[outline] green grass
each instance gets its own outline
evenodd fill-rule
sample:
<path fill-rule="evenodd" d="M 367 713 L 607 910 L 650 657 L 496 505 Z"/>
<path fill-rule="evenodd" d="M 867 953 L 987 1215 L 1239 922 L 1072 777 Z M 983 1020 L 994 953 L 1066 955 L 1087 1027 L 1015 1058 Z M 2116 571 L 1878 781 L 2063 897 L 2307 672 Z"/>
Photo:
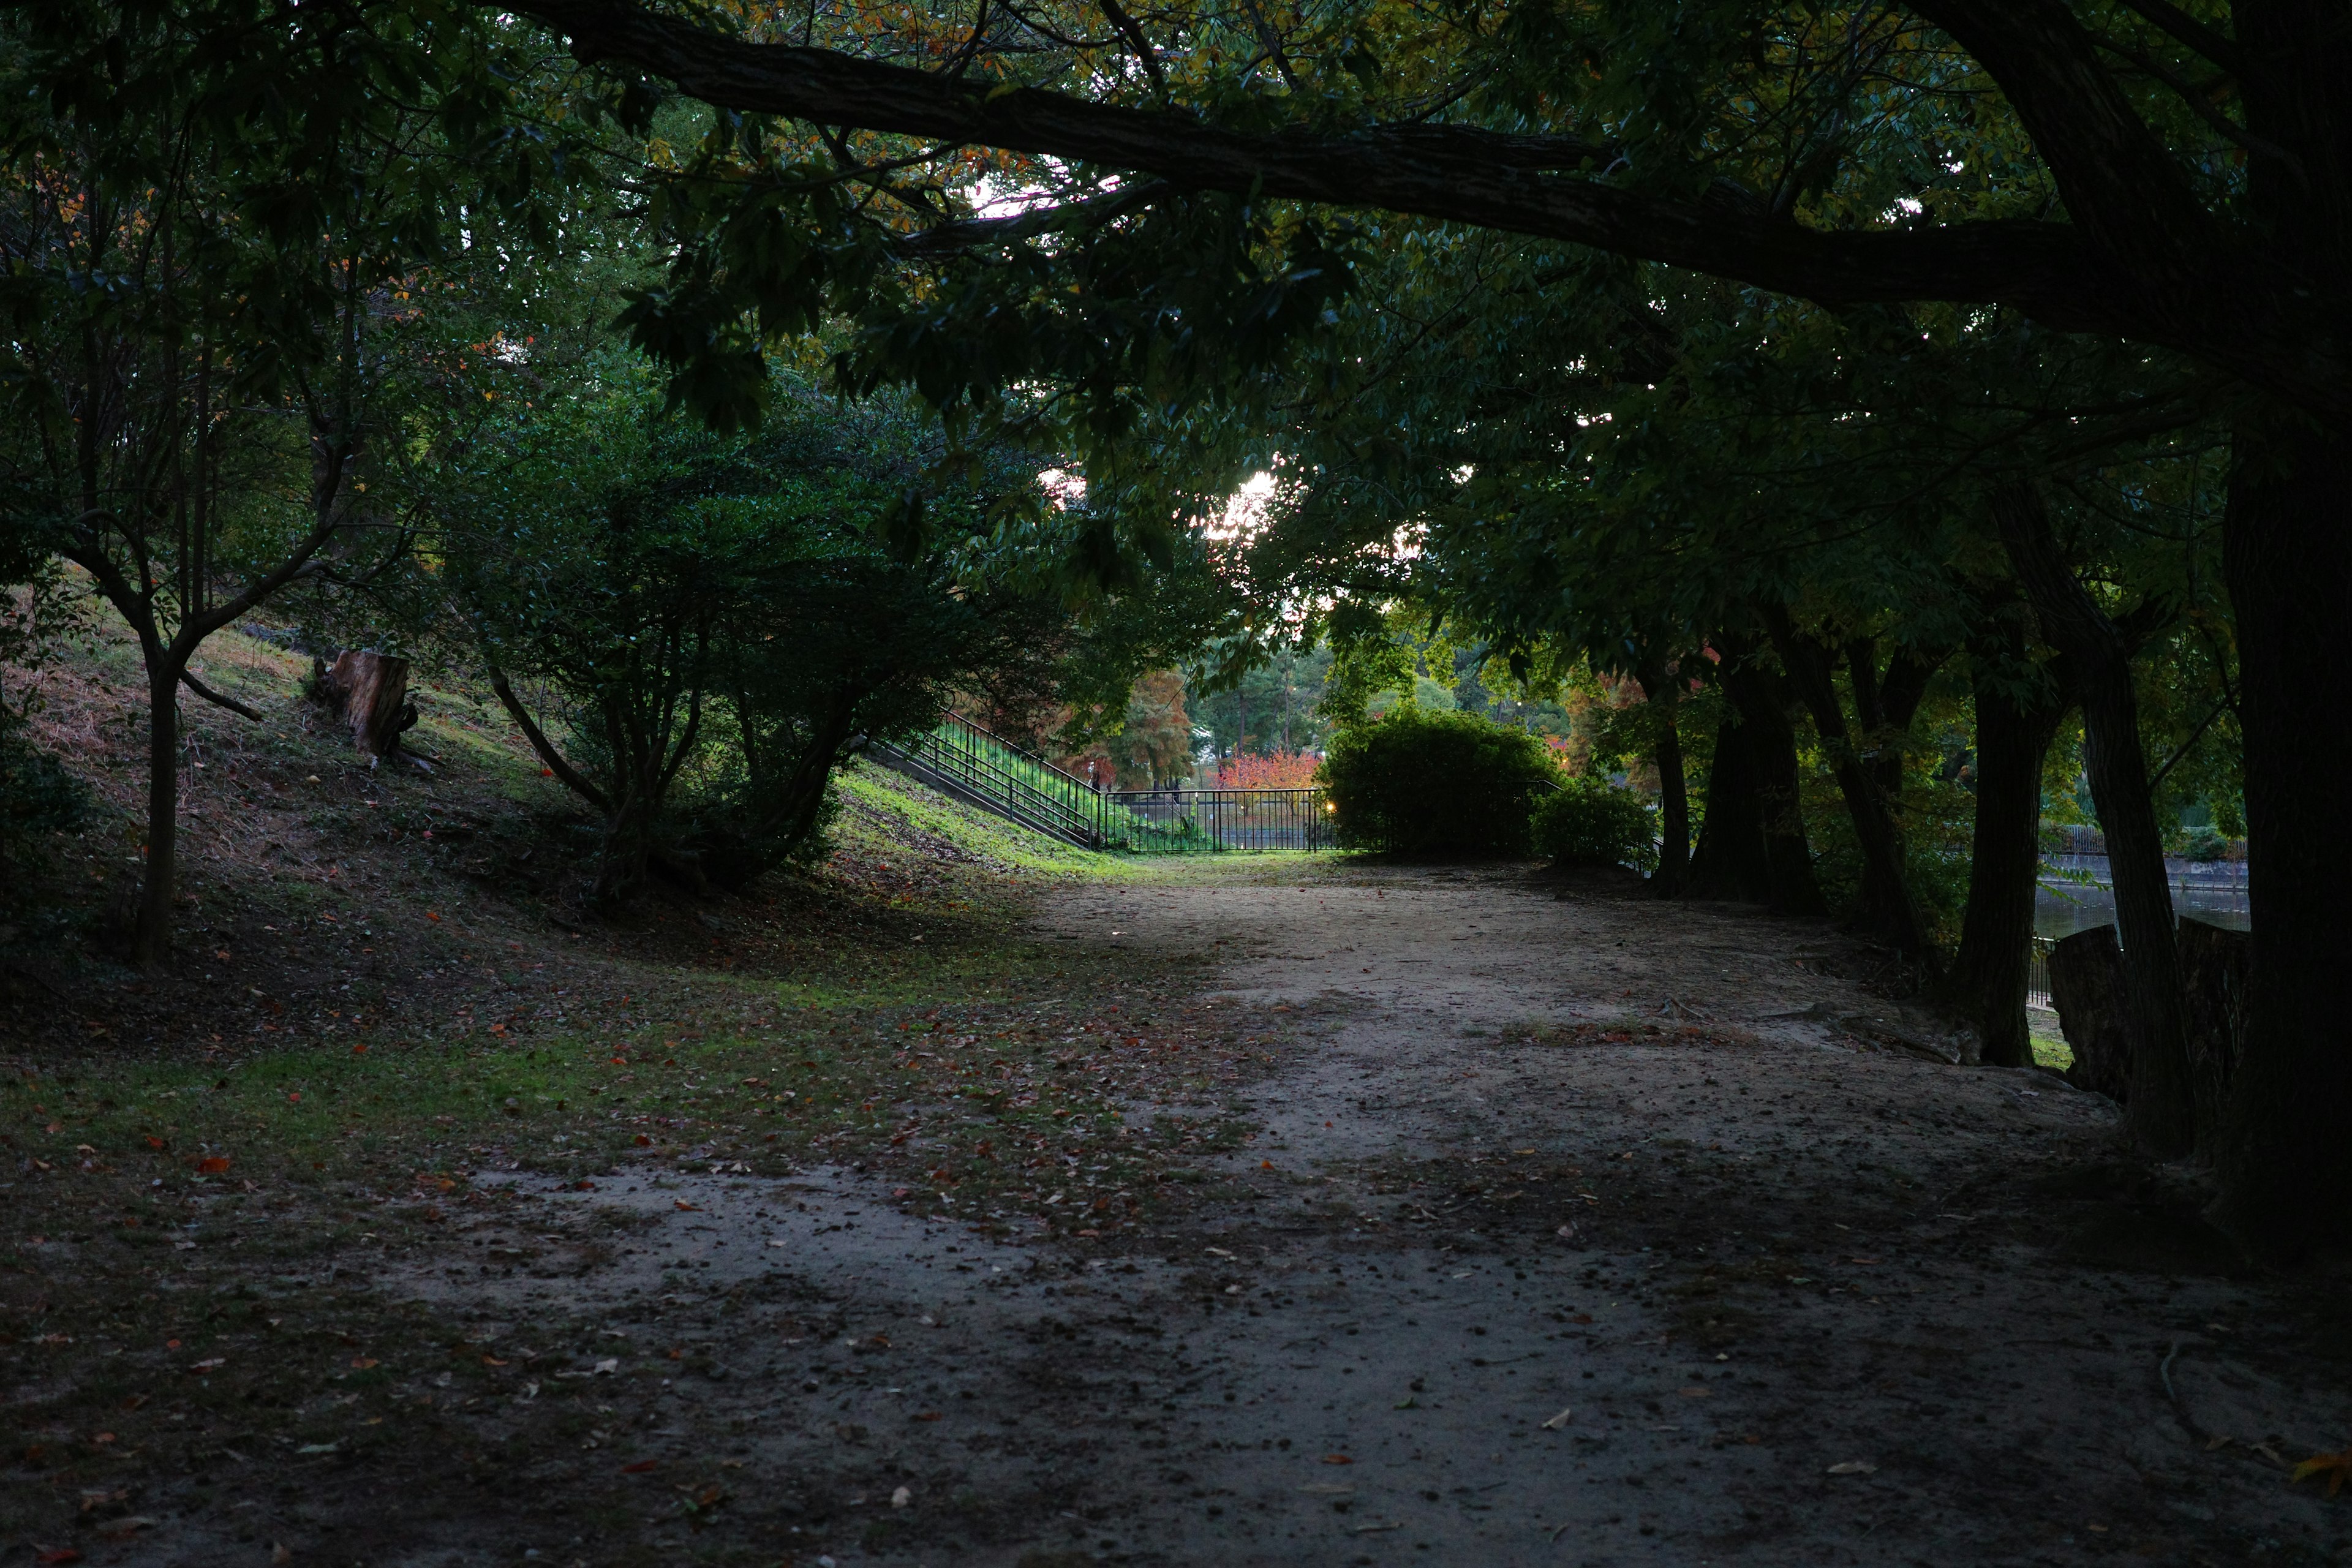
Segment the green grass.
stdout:
<path fill-rule="evenodd" d="M 410 1186 L 422 1201 L 510 1166 L 590 1181 L 641 1164 L 709 1161 L 774 1174 L 814 1160 L 866 1160 L 921 1184 L 921 1207 L 993 1205 L 1053 1219 L 1026 1165 L 1076 1152 L 1097 1163 L 1088 1191 L 1118 1204 L 1094 1223 L 1141 1216 L 1189 1156 L 1230 1140 L 1220 1118 L 1163 1119 L 1144 1135 L 1124 1131 L 1120 1104 L 1138 1095 L 1214 1105 L 1227 1086 L 1270 1059 L 1169 996 L 1181 962 L 1071 953 L 1010 938 L 975 916 L 960 934 L 930 921 L 940 949 L 851 974 L 764 980 L 704 975 L 691 1002 L 656 1022 L 451 1040 L 381 1036 L 358 1047 L 323 1043 L 261 1050 L 227 1068 L 191 1062 L 92 1063 L 0 1084 L 0 1114 L 46 1184 L 84 1173 L 129 1179 L 146 1202 L 252 1183 L 301 1188 L 357 1184 L 383 1194 Z"/>

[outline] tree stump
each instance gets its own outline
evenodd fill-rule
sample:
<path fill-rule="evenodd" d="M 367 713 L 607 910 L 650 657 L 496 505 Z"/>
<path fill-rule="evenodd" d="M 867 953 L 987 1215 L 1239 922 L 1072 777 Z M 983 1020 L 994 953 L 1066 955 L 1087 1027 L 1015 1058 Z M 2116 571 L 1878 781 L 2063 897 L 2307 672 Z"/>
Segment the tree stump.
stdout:
<path fill-rule="evenodd" d="M 351 726 L 358 751 L 374 760 L 388 759 L 399 750 L 401 734 L 418 721 L 415 707 L 406 700 L 409 660 L 366 650 L 343 650 L 331 666 L 320 664 L 314 674 L 319 699 Z"/>
<path fill-rule="evenodd" d="M 2052 1001 L 2074 1059 L 2065 1077 L 2078 1088 L 2107 1095 L 2120 1104 L 2126 1100 L 2134 1049 L 2134 1025 L 2127 1001 L 2122 954 L 2113 926 L 2104 926 L 2071 935 L 2056 943 L 2048 958 Z"/>
<path fill-rule="evenodd" d="M 2199 1148 L 2207 1152 L 2216 1148 L 2242 1037 L 2243 1007 L 2252 955 L 2251 934 L 2184 917 L 2178 923 L 2178 948 L 2186 996 L 2187 1041 Z"/>

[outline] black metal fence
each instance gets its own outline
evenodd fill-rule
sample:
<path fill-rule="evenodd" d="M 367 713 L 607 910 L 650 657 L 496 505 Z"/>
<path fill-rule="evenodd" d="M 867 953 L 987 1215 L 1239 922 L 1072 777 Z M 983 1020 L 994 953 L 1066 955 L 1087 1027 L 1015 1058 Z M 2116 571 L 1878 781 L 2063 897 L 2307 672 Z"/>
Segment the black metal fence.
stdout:
<path fill-rule="evenodd" d="M 915 765 L 935 782 L 944 781 L 1012 818 L 1052 836 L 1094 847 L 1151 854 L 1213 852 L 1225 850 L 1325 849 L 1333 847 L 1329 805 L 1321 790 L 1262 788 L 1104 791 L 950 710 L 934 730 L 900 746 L 881 748 Z"/>
<path fill-rule="evenodd" d="M 1333 847 L 1332 810 L 1322 790 L 1312 788 L 1211 788 L 1117 792 L 1109 796 L 1129 815 L 1159 829 L 1153 847 L 1162 852 L 1191 850 L 1322 850 Z"/>

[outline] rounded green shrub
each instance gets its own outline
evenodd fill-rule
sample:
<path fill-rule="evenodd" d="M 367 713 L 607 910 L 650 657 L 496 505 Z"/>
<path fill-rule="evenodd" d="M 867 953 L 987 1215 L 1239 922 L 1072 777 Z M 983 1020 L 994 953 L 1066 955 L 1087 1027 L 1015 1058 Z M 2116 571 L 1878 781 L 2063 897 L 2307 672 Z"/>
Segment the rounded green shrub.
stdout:
<path fill-rule="evenodd" d="M 1341 847 L 1413 856 L 1518 856 L 1528 852 L 1530 814 L 1538 799 L 1561 777 L 1549 750 L 1536 737 L 1473 714 L 1404 706 L 1374 721 L 1349 726 L 1333 736 L 1318 775 L 1332 808 L 1335 837 Z"/>
<path fill-rule="evenodd" d="M 1629 865 L 1646 871 L 1655 866 L 1656 829 L 1652 808 L 1630 790 L 1614 787 L 1602 779 L 1587 776 L 1570 779 L 1538 804 L 1530 827 L 1536 853 L 1561 864 L 1606 866 Z"/>

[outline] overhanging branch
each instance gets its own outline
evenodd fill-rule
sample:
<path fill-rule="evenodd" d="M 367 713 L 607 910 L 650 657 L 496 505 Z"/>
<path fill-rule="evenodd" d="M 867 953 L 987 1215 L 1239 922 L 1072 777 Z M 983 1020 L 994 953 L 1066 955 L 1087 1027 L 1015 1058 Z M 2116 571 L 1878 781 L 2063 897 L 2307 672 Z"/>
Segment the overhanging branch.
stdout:
<path fill-rule="evenodd" d="M 1606 150 L 1571 137 L 1519 135 L 1451 125 L 1384 125 L 1346 133 L 1229 132 L 1182 110 L 1132 109 L 1029 88 L 980 85 L 821 49 L 743 41 L 619 0 L 521 0 L 510 7 L 565 34 L 579 59 L 614 62 L 667 78 L 694 98 L 735 110 L 1073 160 L 1152 175 L 1173 186 L 1384 209 L 1596 247 L 1837 305 L 1929 300 L 2011 303 L 2056 328 L 2129 333 L 2138 327 L 2070 225 L 2010 219 L 1914 229 L 1826 233 L 1773 217 L 1737 200 L 1675 201 L 1603 184 L 1582 171 L 1606 163 Z"/>

